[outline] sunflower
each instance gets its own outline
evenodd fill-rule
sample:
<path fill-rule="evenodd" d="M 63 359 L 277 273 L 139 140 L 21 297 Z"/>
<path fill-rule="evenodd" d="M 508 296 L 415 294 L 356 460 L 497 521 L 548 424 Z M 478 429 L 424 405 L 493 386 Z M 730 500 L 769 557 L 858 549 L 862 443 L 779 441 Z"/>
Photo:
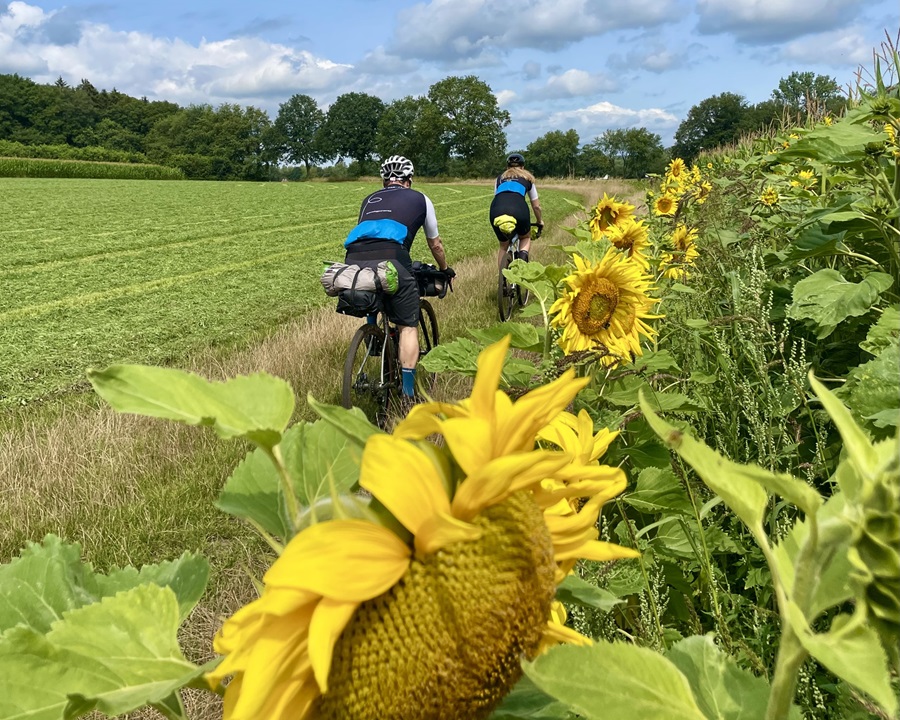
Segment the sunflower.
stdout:
<path fill-rule="evenodd" d="M 660 262 L 660 268 L 663 272 L 664 277 L 676 280 L 682 280 L 689 276 L 689 267 L 693 266 L 695 259 L 700 255 L 695 245 L 698 230 L 682 225 L 677 226 L 669 239 L 672 251 L 663 253 Z"/>
<path fill-rule="evenodd" d="M 767 186 L 759 198 L 759 201 L 766 206 L 771 207 L 777 205 L 780 199 L 779 195 L 776 189 L 771 186 Z"/>
<path fill-rule="evenodd" d="M 630 358 L 632 354 L 641 355 L 640 334 L 649 337 L 655 332 L 641 319 L 655 317 L 648 312 L 657 301 L 646 294 L 652 289 L 650 276 L 635 262 L 613 248 L 609 248 L 603 259 L 596 264 L 578 255 L 573 256 L 577 271 L 564 279 L 567 288 L 550 308 L 551 324 L 563 330 L 558 342 L 566 354 L 601 347 L 608 349 L 612 355 L 610 362 L 615 363 L 618 358 Z"/>
<path fill-rule="evenodd" d="M 698 186 L 696 197 L 696 201 L 698 205 L 705 203 L 712 190 L 712 184 L 708 181 L 702 181 Z"/>
<path fill-rule="evenodd" d="M 208 677 L 212 684 L 233 676 L 225 691 L 224 720 L 271 720 L 416 718 L 457 720 L 486 717 L 521 675 L 521 657 L 532 658 L 550 642 L 590 642 L 562 624 L 565 615 L 553 604 L 556 586 L 578 557 L 604 561 L 636 556 L 635 551 L 597 540 L 596 519 L 602 504 L 625 488 L 623 471 L 596 463 L 596 452 L 536 448 L 537 435 L 551 425 L 587 381 L 575 379 L 573 371 L 513 402 L 498 387 L 509 338 L 482 351 L 471 397 L 457 404 L 431 403 L 416 406 L 391 434 L 376 434 L 368 439 L 361 458 L 360 483 L 374 498 L 360 518 L 330 520 L 315 524 L 297 534 L 265 575 L 262 595 L 226 621 L 214 644 L 225 659 Z M 572 503 L 564 516 L 550 510 L 573 496 L 586 499 L 577 511 Z M 425 440 L 435 432 L 443 436 L 440 445 Z"/>
<path fill-rule="evenodd" d="M 639 264 L 644 270 L 649 269 L 649 262 L 643 251 L 650 246 L 648 230 L 643 221 L 630 220 L 627 224 L 610 227 L 606 235 L 611 243 L 628 257 Z"/>
<path fill-rule="evenodd" d="M 656 198 L 653 205 L 653 211 L 656 216 L 673 216 L 677 209 L 678 204 L 676 198 L 670 193 L 665 193 Z"/>
<path fill-rule="evenodd" d="M 668 165 L 666 171 L 666 175 L 676 179 L 681 178 L 686 168 L 684 160 L 680 158 L 674 158 Z"/>
<path fill-rule="evenodd" d="M 635 207 L 629 203 L 620 202 L 605 193 L 593 209 L 590 227 L 593 239 L 598 240 L 609 228 L 623 225 L 631 220 Z"/>

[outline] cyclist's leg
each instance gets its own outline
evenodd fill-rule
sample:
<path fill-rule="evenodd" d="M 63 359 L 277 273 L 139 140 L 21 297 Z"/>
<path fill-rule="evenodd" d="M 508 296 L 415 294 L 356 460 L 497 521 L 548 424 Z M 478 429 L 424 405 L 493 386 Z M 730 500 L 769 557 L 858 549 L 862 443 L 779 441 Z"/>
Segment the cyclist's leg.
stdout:
<path fill-rule="evenodd" d="M 506 267 L 506 259 L 510 244 L 509 240 L 499 242 L 499 246 L 497 260 L 498 265 L 498 269 L 501 270 Z"/>
<path fill-rule="evenodd" d="M 528 261 L 531 247 L 531 236 L 530 213 L 523 198 L 522 201 L 515 215 L 517 222 L 516 230 L 519 237 L 519 251 L 516 255 L 516 258 Z"/>
<path fill-rule="evenodd" d="M 413 396 L 415 387 L 415 369 L 419 358 L 418 327 L 419 305 L 418 284 L 410 272 L 400 264 L 398 268 L 398 290 L 384 302 L 389 319 L 399 327 L 399 357 L 402 373 L 403 394 Z"/>

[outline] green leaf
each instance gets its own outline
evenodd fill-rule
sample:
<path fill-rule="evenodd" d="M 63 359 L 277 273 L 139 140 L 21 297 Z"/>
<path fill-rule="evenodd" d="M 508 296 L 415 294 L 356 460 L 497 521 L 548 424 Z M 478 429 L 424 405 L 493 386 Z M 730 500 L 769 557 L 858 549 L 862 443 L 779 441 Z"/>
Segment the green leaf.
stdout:
<path fill-rule="evenodd" d="M 498 323 L 488 328 L 482 329 L 470 329 L 468 333 L 485 346 L 490 345 L 510 335 L 510 345 L 514 348 L 530 350 L 541 349 L 541 339 L 537 329 L 534 325 L 515 322 L 508 322 L 504 323 Z"/>
<path fill-rule="evenodd" d="M 689 498 L 683 486 L 670 468 L 663 468 L 651 467 L 643 469 L 638 477 L 635 491 L 623 496 L 625 502 L 641 512 L 650 514 L 673 513 L 689 516 L 693 514 L 693 508 Z"/>
<path fill-rule="evenodd" d="M 871 421 L 877 428 L 896 427 L 900 418 L 900 344 L 895 341 L 893 345 L 889 345 L 875 358 L 851 370 L 840 395 L 857 417 Z"/>
<path fill-rule="evenodd" d="M 463 337 L 448 343 L 442 343 L 432 349 L 422 360 L 420 364 L 422 368 L 428 372 L 436 373 L 445 372 L 455 372 L 467 376 L 474 377 L 477 371 L 477 359 L 482 347 L 471 340 Z"/>
<path fill-rule="evenodd" d="M 845 237 L 845 232 L 826 232 L 821 225 L 815 224 L 806 227 L 798 235 L 791 245 L 786 260 L 791 263 L 811 257 L 828 256 L 839 254 L 838 249 Z"/>
<path fill-rule="evenodd" d="M 866 620 L 865 611 L 860 607 L 852 616 L 843 613 L 835 618 L 828 633 L 815 633 L 810 629 L 802 612 L 792 601 L 788 603 L 788 614 L 792 627 L 804 648 L 835 675 L 868 694 L 893 717 L 898 711 L 898 700 L 891 686 L 887 658 L 876 631 Z"/>
<path fill-rule="evenodd" d="M 14 628 L 0 638 L 0 718 L 26 717 L 46 720 L 75 717 L 95 709 L 110 716 L 117 716 L 152 703 L 161 704 L 204 671 L 185 659 L 178 646 L 179 609 L 177 599 L 171 589 L 149 584 L 137 587 L 91 605 L 67 613 L 45 636 L 25 627 Z"/>
<path fill-rule="evenodd" d="M 878 468 L 878 455 L 870 440 L 854 420 L 850 412 L 840 401 L 837 397 L 816 379 L 811 371 L 808 377 L 813 390 L 825 408 L 841 435 L 845 450 L 861 475 L 872 477 Z"/>
<path fill-rule="evenodd" d="M 362 448 L 355 440 L 330 423 L 321 420 L 311 424 L 303 424 L 302 445 L 294 444 L 286 449 L 284 456 L 287 470 L 295 482 L 298 500 L 305 505 L 311 505 L 322 498 L 347 492 L 358 482 Z"/>
<path fill-rule="evenodd" d="M 608 612 L 624 601 L 607 590 L 602 589 L 574 575 L 569 574 L 557 587 L 556 599 L 566 604 L 593 608 Z"/>
<path fill-rule="evenodd" d="M 97 393 L 118 411 L 174 420 L 192 425 L 210 426 L 223 438 L 244 437 L 263 447 L 270 448 L 277 444 L 291 417 L 294 407 L 294 394 L 290 385 L 282 379 L 263 373 L 238 377 L 222 382 L 211 382 L 195 374 L 174 369 L 136 365 L 114 365 L 103 371 L 90 370 L 88 376 Z"/>
<path fill-rule="evenodd" d="M 849 283 L 838 271 L 831 269 L 823 269 L 800 281 L 795 286 L 793 292 L 793 301 L 787 312 L 789 318 L 811 320 L 816 328 L 817 336 L 820 340 L 831 334 L 838 325 L 849 317 L 861 316 L 868 312 L 877 301 L 881 293 L 892 285 L 894 279 L 886 273 L 872 272 L 860 283 Z"/>
<path fill-rule="evenodd" d="M 358 408 L 347 409 L 340 406 L 331 405 L 320 403 L 308 394 L 307 399 L 308 405 L 325 421 L 340 431 L 361 449 L 371 435 L 384 433 L 381 429 L 369 421 L 364 412 Z M 437 349 L 444 346 L 440 345 L 425 356 L 430 357 Z"/>
<path fill-rule="evenodd" d="M 705 717 L 711 720 L 764 720 L 770 691 L 767 681 L 739 667 L 733 659 L 716 645 L 711 635 L 689 637 L 675 644 L 666 654 L 667 658 L 684 674 Z M 788 720 L 802 720 L 802 714 L 798 707 L 792 707 Z"/>
<path fill-rule="evenodd" d="M 725 458 L 704 444 L 663 421 L 641 396 L 641 407 L 648 422 L 669 448 L 676 451 L 685 461 L 689 463 L 701 478 L 752 531 L 758 542 L 765 542 L 762 522 L 767 502 L 767 495 L 755 477 L 750 476 L 745 472 L 746 468 Z"/>
<path fill-rule="evenodd" d="M 885 350 L 892 347 L 897 347 L 900 342 L 900 309 L 893 307 L 886 307 L 875 324 L 870 327 L 866 339 L 860 343 L 860 348 L 873 356 L 878 356 Z"/>
<path fill-rule="evenodd" d="M 589 647 L 559 646 L 540 656 L 532 663 L 524 663 L 525 673 L 539 689 L 569 706 L 578 716 L 591 720 L 633 720 L 637 718 L 665 718 L 669 720 L 706 720 L 695 700 L 685 676 L 665 657 L 648 649 L 625 644 L 600 641 Z"/>
<path fill-rule="evenodd" d="M 147 565 L 138 570 L 132 567 L 114 569 L 107 575 L 95 573 L 90 564 L 81 562 L 81 550 L 77 544 L 68 544 L 49 534 L 40 545 L 29 543 L 19 557 L 0 567 L 0 633 L 19 624 L 40 634 L 48 632 L 53 622 L 59 620 L 65 613 L 142 584 L 151 583 L 171 588 L 178 600 L 180 616 L 183 620 L 200 599 L 208 581 L 209 567 L 206 559 L 190 553 L 184 553 L 179 560 L 153 565 Z"/>
<path fill-rule="evenodd" d="M 616 406 L 629 408 L 637 405 L 639 401 L 639 395 L 643 394 L 652 408 L 658 411 L 676 411 L 686 413 L 696 412 L 699 408 L 689 397 L 681 393 L 655 391 L 647 381 L 640 377 L 634 376 L 629 376 L 616 381 L 612 385 L 612 389 L 603 393 L 603 399 Z"/>
<path fill-rule="evenodd" d="M 854 164 L 866 158 L 866 145 L 874 141 L 884 141 L 888 137 L 883 133 L 879 133 L 867 125 L 845 121 L 811 131 L 787 149 L 781 150 L 778 154 L 779 159 L 784 160 L 799 158 L 814 160 L 831 165 Z"/>
<path fill-rule="evenodd" d="M 573 717 L 568 711 L 566 705 L 551 698 L 536 687 L 528 677 L 523 676 L 492 714 L 489 716 L 489 720 L 562 720 Z"/>

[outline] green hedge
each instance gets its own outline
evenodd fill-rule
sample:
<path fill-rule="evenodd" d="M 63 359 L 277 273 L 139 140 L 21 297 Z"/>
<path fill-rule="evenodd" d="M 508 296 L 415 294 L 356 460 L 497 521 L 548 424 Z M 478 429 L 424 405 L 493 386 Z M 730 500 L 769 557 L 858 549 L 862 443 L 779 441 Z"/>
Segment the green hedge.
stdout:
<path fill-rule="evenodd" d="M 157 165 L 145 164 L 53 159 L 7 157 L 0 157 L 0 177 L 61 178 L 139 179 L 150 180 L 176 180 L 186 178 L 180 169 Z"/>

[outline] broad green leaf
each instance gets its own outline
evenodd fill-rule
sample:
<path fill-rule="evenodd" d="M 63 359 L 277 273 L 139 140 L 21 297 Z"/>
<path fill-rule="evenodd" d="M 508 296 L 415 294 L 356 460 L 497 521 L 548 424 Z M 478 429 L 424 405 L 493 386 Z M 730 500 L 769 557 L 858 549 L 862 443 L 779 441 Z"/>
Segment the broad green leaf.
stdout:
<path fill-rule="evenodd" d="M 48 535 L 41 544 L 30 543 L 15 560 L 0 566 L 0 632 L 20 624 L 38 633 L 46 633 L 53 622 L 59 620 L 65 612 L 96 602 L 101 598 L 147 583 L 170 587 L 176 595 L 182 620 L 193 609 L 205 589 L 209 574 L 208 562 L 200 556 L 185 552 L 178 560 L 143 566 L 140 570 L 130 567 L 113 569 L 108 575 L 95 573 L 91 565 L 81 561 L 81 548 L 76 544 L 66 544 L 57 536 Z"/>
<path fill-rule="evenodd" d="M 297 497 L 303 505 L 311 505 L 323 498 L 347 492 L 358 482 L 362 448 L 345 433 L 330 423 L 320 420 L 312 424 L 305 424 L 301 446 L 289 446 L 285 452 L 285 463 L 289 473 L 296 483 Z"/>
<path fill-rule="evenodd" d="M 900 344 L 895 341 L 893 345 L 886 346 L 877 357 L 853 369 L 849 374 L 845 385 L 839 394 L 856 416 L 871 421 L 877 428 L 896 427 L 900 418 Z"/>
<path fill-rule="evenodd" d="M 202 597 L 208 583 L 210 571 L 208 560 L 199 555 L 186 552 L 178 559 L 151 565 L 144 565 L 138 570 L 130 566 L 113 570 L 107 575 L 95 575 L 94 579 L 103 596 L 110 596 L 146 583 L 169 588 L 175 595 L 179 608 L 179 622 L 184 621 Z"/>
<path fill-rule="evenodd" d="M 114 365 L 102 371 L 90 370 L 88 376 L 97 393 L 118 411 L 174 420 L 192 425 L 211 426 L 223 438 L 245 437 L 263 447 L 270 448 L 277 444 L 291 417 L 294 407 L 294 394 L 290 385 L 282 379 L 263 373 L 237 377 L 221 382 L 213 382 L 194 374 L 174 369 L 136 365 Z"/>
<path fill-rule="evenodd" d="M 676 643 L 665 655 L 686 677 L 700 708 L 708 720 L 764 720 L 770 691 L 767 681 L 739 667 L 731 657 L 716 645 L 712 637 L 708 635 L 690 637 Z M 799 708 L 792 707 L 789 720 L 803 720 Z"/>
<path fill-rule="evenodd" d="M 787 255 L 787 260 L 792 263 L 811 257 L 828 256 L 839 254 L 839 249 L 845 237 L 845 232 L 826 232 L 821 225 L 816 224 L 804 228 L 794 240 Z"/>
<path fill-rule="evenodd" d="M 648 373 L 667 371 L 676 371 L 680 369 L 676 360 L 668 350 L 661 350 L 654 352 L 647 352 L 643 355 L 634 359 L 633 364 L 633 369 L 641 372 Z"/>
<path fill-rule="evenodd" d="M 875 324 L 871 326 L 864 341 L 860 343 L 860 348 L 873 356 L 879 356 L 886 348 L 896 347 L 900 341 L 900 309 L 893 307 L 886 307 Z"/>
<path fill-rule="evenodd" d="M 0 717 L 47 720 L 76 717 L 94 708 L 110 716 L 120 715 L 152 703 L 161 704 L 204 671 L 185 659 L 178 646 L 179 607 L 172 589 L 149 584 L 137 587 L 91 605 L 69 612 L 45 636 L 24 627 L 13 628 L 0 638 Z"/>
<path fill-rule="evenodd" d="M 693 509 L 690 499 L 681 483 L 671 469 L 651 467 L 642 470 L 637 478 L 636 490 L 623 496 L 624 501 L 641 512 L 653 514 L 668 513 L 675 513 L 689 516 L 693 514 Z"/>
<path fill-rule="evenodd" d="M 821 339 L 830 335 L 839 324 L 848 318 L 864 315 L 877 301 L 882 292 L 890 287 L 894 280 L 886 273 L 872 272 L 859 283 L 848 282 L 837 270 L 823 269 L 800 281 L 795 286 L 793 292 L 793 301 L 787 312 L 789 317 L 800 320 L 811 320 L 816 327 L 817 337 Z"/>
<path fill-rule="evenodd" d="M 767 495 L 755 477 L 745 472 L 745 467 L 725 458 L 704 444 L 663 421 L 641 396 L 641 407 L 648 422 L 667 445 L 689 463 L 701 478 L 752 531 L 758 542 L 765 542 L 762 522 L 767 502 Z"/>
<path fill-rule="evenodd" d="M 470 329 L 468 333 L 485 346 L 490 345 L 510 335 L 510 347 L 524 349 L 533 349 L 541 343 L 537 327 L 528 323 L 508 322 L 506 323 L 498 323 L 488 328 L 482 329 Z"/>
<path fill-rule="evenodd" d="M 566 705 L 550 697 L 537 688 L 527 676 L 523 676 L 488 719 L 491 720 L 563 720 L 574 717 L 567 709 Z"/>
<path fill-rule="evenodd" d="M 876 631 L 866 620 L 864 611 L 860 608 L 852 615 L 843 614 L 836 617 L 827 633 L 814 633 L 809 627 L 800 609 L 792 601 L 788 606 L 788 614 L 793 629 L 804 648 L 825 667 L 842 679 L 871 696 L 890 716 L 896 715 L 898 708 L 898 700 L 891 686 L 887 658 Z"/>
<path fill-rule="evenodd" d="M 471 340 L 463 337 L 448 343 L 442 343 L 432 349 L 422 360 L 420 364 L 422 368 L 428 372 L 438 373 L 443 372 L 455 372 L 467 376 L 474 376 L 477 371 L 477 359 L 482 347 Z"/>
<path fill-rule="evenodd" d="M 290 527 L 277 470 L 271 457 L 261 449 L 256 449 L 246 455 L 227 480 L 215 504 L 218 509 L 249 522 L 275 537 L 286 538 L 290 535 Z M 283 449 L 301 441 L 298 437 L 302 437 L 302 424 L 297 424 L 288 429 L 282 436 L 281 446 Z"/>
<path fill-rule="evenodd" d="M 569 706 L 578 716 L 591 720 L 633 720 L 637 718 L 665 718 L 669 720 L 707 720 L 695 701 L 686 677 L 665 657 L 649 649 L 626 644 L 601 641 L 589 647 L 559 646 L 538 657 L 534 662 L 524 664 L 525 673 L 539 689 Z"/>
<path fill-rule="evenodd" d="M 646 380 L 637 376 L 629 376 L 617 381 L 611 385 L 611 389 L 603 392 L 603 399 L 619 407 L 635 407 L 638 403 L 641 392 L 652 408 L 658 411 L 676 411 L 686 413 L 696 412 L 699 408 L 689 397 L 681 393 L 655 391 Z"/>
<path fill-rule="evenodd" d="M 608 612 L 623 601 L 607 590 L 602 589 L 574 575 L 569 574 L 557 587 L 556 599 L 566 604 L 576 605 L 593 608 Z"/>
<path fill-rule="evenodd" d="M 843 121 L 830 126 L 815 129 L 796 142 L 789 148 L 779 152 L 778 157 L 782 160 L 797 158 L 804 158 L 835 165 L 850 164 L 862 161 L 866 156 L 866 145 L 872 142 L 885 141 L 888 135 L 881 133 L 866 125 Z"/>
<path fill-rule="evenodd" d="M 364 412 L 358 408 L 347 409 L 339 406 L 323 404 L 315 400 L 312 396 L 308 394 L 307 399 L 308 405 L 325 421 L 332 425 L 344 434 L 359 447 L 363 447 L 370 435 L 384 433 L 381 429 L 369 421 Z M 439 345 L 427 354 L 426 358 L 431 356 L 437 349 L 445 346 Z"/>

